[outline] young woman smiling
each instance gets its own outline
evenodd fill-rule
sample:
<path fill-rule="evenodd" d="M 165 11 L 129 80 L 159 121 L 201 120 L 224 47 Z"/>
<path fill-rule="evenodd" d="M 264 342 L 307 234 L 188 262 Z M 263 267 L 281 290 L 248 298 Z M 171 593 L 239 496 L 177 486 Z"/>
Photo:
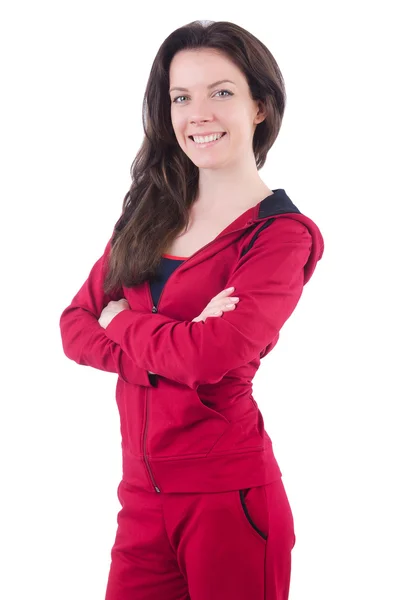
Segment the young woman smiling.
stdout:
<path fill-rule="evenodd" d="M 153 62 L 144 97 L 144 140 L 132 166 L 132 184 L 124 199 L 122 213 L 103 252 L 75 297 L 61 315 L 60 324 L 65 355 L 78 363 L 117 373 L 116 399 L 120 415 L 124 474 L 117 490 L 120 503 L 105 600 L 288 600 L 292 549 L 295 543 L 294 520 L 270 437 L 252 390 L 252 381 L 261 361 L 277 344 L 281 328 L 293 312 L 323 253 L 324 243 L 318 226 L 295 206 L 283 188 L 270 189 L 258 175 L 279 132 L 285 108 L 284 82 L 276 61 L 264 44 L 246 30 L 230 22 L 201 23 L 197 21 L 175 30 L 163 41 Z"/>

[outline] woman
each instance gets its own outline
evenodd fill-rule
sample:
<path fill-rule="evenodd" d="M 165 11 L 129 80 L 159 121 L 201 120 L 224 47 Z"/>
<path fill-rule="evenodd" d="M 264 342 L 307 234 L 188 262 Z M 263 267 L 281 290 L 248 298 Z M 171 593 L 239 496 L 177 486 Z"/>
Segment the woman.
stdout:
<path fill-rule="evenodd" d="M 118 489 L 120 509 L 105 600 L 212 600 L 287 600 L 289 592 L 292 549 L 295 543 L 294 522 L 279 467 L 258 406 L 252 395 L 252 380 L 263 358 L 277 343 L 282 326 L 292 313 L 323 252 L 324 244 L 319 228 L 294 205 L 283 188 L 271 190 L 258 174 L 280 129 L 286 102 L 282 75 L 272 54 L 255 36 L 230 22 L 191 23 L 174 31 L 161 45 L 151 69 L 144 100 L 144 140 L 132 167 L 132 184 L 123 202 L 122 213 L 100 259 L 95 263 L 85 283 L 61 315 L 60 324 L 64 354 L 80 364 L 117 373 L 116 399 L 120 415 L 124 475 Z"/>

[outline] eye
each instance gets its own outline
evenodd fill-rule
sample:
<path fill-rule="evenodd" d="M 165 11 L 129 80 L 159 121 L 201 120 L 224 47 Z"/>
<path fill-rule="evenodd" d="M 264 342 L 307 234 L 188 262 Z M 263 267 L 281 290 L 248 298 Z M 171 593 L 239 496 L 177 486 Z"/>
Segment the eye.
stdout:
<path fill-rule="evenodd" d="M 229 96 L 232 96 L 234 94 L 228 90 L 219 90 L 219 91 L 214 94 L 218 94 L 222 92 L 226 92 Z M 182 102 L 178 102 L 176 101 L 180 98 L 185 98 L 189 96 L 178 96 L 171 102 L 178 104 L 178 103 L 180 104 Z"/>

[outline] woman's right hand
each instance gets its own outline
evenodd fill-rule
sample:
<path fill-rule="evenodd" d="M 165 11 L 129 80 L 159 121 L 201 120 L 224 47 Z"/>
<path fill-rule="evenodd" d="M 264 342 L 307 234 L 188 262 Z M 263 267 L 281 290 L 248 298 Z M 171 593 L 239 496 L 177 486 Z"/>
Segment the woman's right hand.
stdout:
<path fill-rule="evenodd" d="M 230 288 L 222 291 L 217 295 L 212 298 L 200 315 L 192 320 L 192 322 L 205 321 L 207 317 L 213 317 L 220 316 L 226 311 L 230 311 L 234 310 L 240 298 L 228 296 L 234 291 L 234 288 Z"/>

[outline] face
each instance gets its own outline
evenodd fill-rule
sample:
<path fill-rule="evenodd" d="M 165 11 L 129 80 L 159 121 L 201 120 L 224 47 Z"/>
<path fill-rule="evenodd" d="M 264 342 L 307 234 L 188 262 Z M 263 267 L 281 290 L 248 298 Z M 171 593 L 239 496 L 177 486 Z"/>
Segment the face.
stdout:
<path fill-rule="evenodd" d="M 253 154 L 252 141 L 256 125 L 265 119 L 263 102 L 252 100 L 245 76 L 235 64 L 223 53 L 210 49 L 184 50 L 177 53 L 172 60 L 169 73 L 170 83 L 171 120 L 178 143 L 181 148 L 197 167 L 220 168 L 246 159 L 248 153 Z M 222 138 L 214 142 L 206 143 L 196 143 L 190 136 L 202 136 L 207 133 L 219 133 L 224 133 Z M 219 80 L 229 80 L 224 82 L 211 86 Z"/>

